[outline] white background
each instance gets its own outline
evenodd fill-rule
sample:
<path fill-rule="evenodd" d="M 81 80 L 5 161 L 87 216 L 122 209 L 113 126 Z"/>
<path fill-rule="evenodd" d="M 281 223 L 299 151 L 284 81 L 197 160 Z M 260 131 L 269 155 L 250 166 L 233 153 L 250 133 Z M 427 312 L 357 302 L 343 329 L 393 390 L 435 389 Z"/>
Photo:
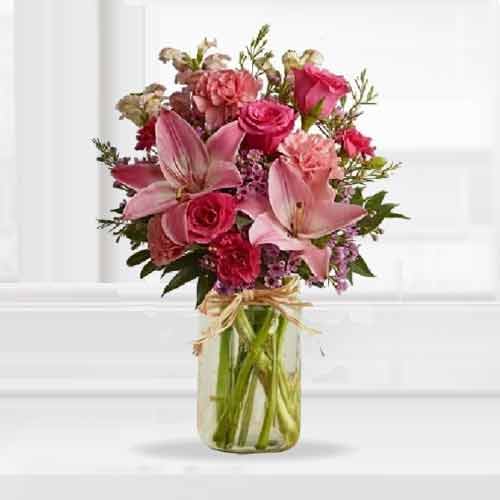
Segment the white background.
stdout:
<path fill-rule="evenodd" d="M 355 288 L 339 299 L 330 291 L 311 295 L 323 307 L 309 319 L 325 332 L 322 343 L 329 348 L 329 358 L 318 360 L 316 341 L 306 340 L 306 381 L 310 390 L 499 391 L 500 373 L 496 365 L 500 319 L 499 288 L 498 115 L 498 50 L 499 4 L 492 0 L 380 1 L 292 2 L 231 2 L 88 0 L 0 0 L 0 280 L 0 372 L 3 390 L 43 388 L 165 388 L 191 388 L 194 369 L 187 345 L 196 328 L 189 289 L 166 301 L 159 301 L 160 284 L 153 278 L 144 284 L 123 264 L 129 249 L 95 230 L 95 219 L 117 204 L 110 180 L 97 164 L 90 138 L 98 135 L 117 144 L 123 153 L 132 152 L 134 128 L 119 119 L 113 104 L 124 94 L 157 80 L 171 88 L 171 72 L 156 59 L 160 48 L 170 46 L 193 50 L 203 36 L 217 37 L 220 49 L 234 55 L 264 21 L 271 24 L 271 45 L 278 55 L 287 48 L 317 48 L 326 55 L 326 67 L 351 79 L 365 66 L 380 93 L 380 106 L 370 109 L 359 127 L 373 138 L 379 153 L 404 162 L 404 167 L 386 187 L 412 221 L 387 223 L 385 237 L 375 245 L 365 242 L 365 256 L 378 277 L 373 280 L 359 279 Z"/>

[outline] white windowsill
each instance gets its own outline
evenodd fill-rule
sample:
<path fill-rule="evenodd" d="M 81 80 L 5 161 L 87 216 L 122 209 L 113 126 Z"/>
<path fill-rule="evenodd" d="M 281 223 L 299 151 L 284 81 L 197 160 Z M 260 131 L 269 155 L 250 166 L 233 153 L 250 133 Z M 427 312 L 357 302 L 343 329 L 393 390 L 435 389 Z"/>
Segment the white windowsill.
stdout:
<path fill-rule="evenodd" d="M 3 499 L 27 500 L 44 498 L 77 500 L 119 498 L 123 500 L 142 498 L 150 500 L 196 498 L 210 491 L 210 498 L 242 500 L 260 498 L 302 499 L 313 492 L 325 498 L 352 500 L 371 498 L 390 500 L 445 499 L 463 500 L 472 498 L 497 499 L 500 494 L 500 436 L 497 425 L 500 418 L 500 398 L 308 398 L 303 400 L 303 429 L 300 443 L 296 448 L 282 454 L 261 456 L 237 456 L 212 452 L 197 440 L 195 419 L 196 411 L 194 398 L 0 398 L 0 482 Z"/>
<path fill-rule="evenodd" d="M 190 341 L 198 335 L 198 319 L 193 307 L 193 296 L 181 293 L 166 300 L 159 298 L 157 287 L 137 286 L 133 284 L 48 284 L 32 285 L 2 284 L 0 290 L 0 395 L 87 395 L 169 396 L 193 394 L 195 390 L 196 362 L 191 355 Z M 314 300 L 315 308 L 304 312 L 304 321 L 322 331 L 324 335 L 314 338 L 303 335 L 303 384 L 305 393 L 314 395 L 371 394 L 416 394 L 487 395 L 500 394 L 500 335 L 500 302 L 350 302 L 331 300 Z M 319 342 L 328 356 L 320 356 Z"/>

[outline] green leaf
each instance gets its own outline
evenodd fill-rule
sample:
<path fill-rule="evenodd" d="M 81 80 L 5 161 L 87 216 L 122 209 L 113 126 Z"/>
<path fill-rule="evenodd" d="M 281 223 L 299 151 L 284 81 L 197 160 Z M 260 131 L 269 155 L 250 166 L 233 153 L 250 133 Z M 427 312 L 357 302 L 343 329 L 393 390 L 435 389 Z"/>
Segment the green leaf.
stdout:
<path fill-rule="evenodd" d="M 325 235 L 325 236 L 312 240 L 312 243 L 317 247 L 323 249 L 326 247 L 331 238 L 331 235 L 329 234 Z"/>
<path fill-rule="evenodd" d="M 178 259 L 170 263 L 163 268 L 162 277 L 164 277 L 167 273 L 180 270 L 185 267 L 190 267 L 194 266 L 197 267 L 198 262 L 203 253 L 195 251 L 196 252 L 191 252 L 184 255 Z"/>
<path fill-rule="evenodd" d="M 128 224 L 124 230 L 123 233 L 126 237 L 132 241 L 139 242 L 147 242 L 147 222 L 143 221 L 135 221 L 135 222 Z"/>
<path fill-rule="evenodd" d="M 365 277 L 375 277 L 375 275 L 373 274 L 364 260 L 361 256 L 357 256 L 359 257 L 352 263 L 350 268 L 352 272 Z"/>
<path fill-rule="evenodd" d="M 368 199 L 365 204 L 365 208 L 368 210 L 373 210 L 381 206 L 382 203 L 387 193 L 386 191 L 380 191 L 374 195 L 368 198 Z"/>
<path fill-rule="evenodd" d="M 356 204 L 354 205 L 362 206 L 363 204 L 363 192 L 362 194 L 363 188 L 358 187 L 358 188 L 355 189 L 354 194 L 351 199 L 351 204 Z"/>
<path fill-rule="evenodd" d="M 216 281 L 216 275 L 213 273 L 206 273 L 208 274 L 203 274 L 199 276 L 197 284 L 197 294 L 196 307 L 198 307 L 203 301 L 208 292 L 212 289 Z"/>
<path fill-rule="evenodd" d="M 398 218 L 407 220 L 411 220 L 411 218 L 403 214 L 392 212 L 391 212 L 385 216 L 388 218 Z"/>
<path fill-rule="evenodd" d="M 252 223 L 253 222 L 252 219 L 247 216 L 239 214 L 236 217 L 236 224 L 239 230 Z"/>
<path fill-rule="evenodd" d="M 200 269 L 197 267 L 182 267 L 173 277 L 163 290 L 162 297 L 169 292 L 191 281 L 200 275 Z"/>
<path fill-rule="evenodd" d="M 137 252 L 132 255 L 128 258 L 126 262 L 127 266 L 132 267 L 138 265 L 142 263 L 150 258 L 150 252 L 147 248 Z"/>
<path fill-rule="evenodd" d="M 145 265 L 141 270 L 140 275 L 141 280 L 153 272 L 159 269 L 152 261 L 148 261 Z"/>
<path fill-rule="evenodd" d="M 353 273 L 352 268 L 349 268 L 349 269 L 346 276 L 351 286 L 353 285 Z"/>

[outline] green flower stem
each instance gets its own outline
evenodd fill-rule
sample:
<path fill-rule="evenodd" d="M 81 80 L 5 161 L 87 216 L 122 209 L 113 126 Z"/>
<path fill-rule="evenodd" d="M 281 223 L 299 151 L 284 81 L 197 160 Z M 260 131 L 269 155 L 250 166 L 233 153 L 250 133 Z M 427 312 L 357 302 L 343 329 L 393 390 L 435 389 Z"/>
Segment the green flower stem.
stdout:
<path fill-rule="evenodd" d="M 298 434 L 298 426 L 293 417 L 295 413 L 295 404 L 287 373 L 283 366 L 281 358 L 285 334 L 288 322 L 284 317 L 279 320 L 283 319 L 282 326 L 282 332 L 279 338 L 279 351 L 278 355 L 279 363 L 279 390 L 277 401 L 277 407 L 278 421 L 282 434 L 293 440 Z M 269 379 L 272 373 L 272 363 L 268 356 L 262 351 L 257 360 L 256 364 L 259 371 L 259 379 L 268 397 L 270 389 Z M 235 323 L 236 330 L 242 339 L 250 345 L 255 336 L 252 325 L 243 309 L 238 314 Z"/>
<path fill-rule="evenodd" d="M 252 343 L 249 351 L 242 363 L 233 389 L 223 416 L 218 420 L 218 424 L 214 436 L 214 442 L 222 442 L 226 429 L 228 430 L 227 445 L 230 446 L 234 443 L 234 440 L 237 429 L 243 401 L 245 393 L 248 388 L 248 382 L 251 371 L 260 355 L 264 345 L 268 338 L 275 314 L 274 309 L 270 308 L 266 311 L 266 315 L 263 324 Z"/>
<path fill-rule="evenodd" d="M 248 392 L 246 398 L 245 404 L 242 417 L 241 426 L 240 432 L 238 440 L 238 446 L 243 447 L 246 443 L 248 435 L 249 427 L 253 411 L 253 407 L 258 378 L 257 377 L 255 372 L 253 369 L 251 376 Z"/>
<path fill-rule="evenodd" d="M 271 428 L 275 419 L 277 406 L 278 388 L 278 333 L 282 330 L 281 326 L 283 317 L 280 317 L 280 321 L 278 330 L 272 337 L 272 364 L 271 385 L 267 402 L 266 410 L 263 423 L 256 446 L 256 449 L 266 449 L 269 445 L 269 440 Z"/>
<path fill-rule="evenodd" d="M 216 412 L 218 421 L 221 419 L 227 405 L 228 397 L 230 393 L 231 387 L 232 372 L 231 367 L 231 352 L 232 330 L 228 329 L 220 334 L 219 360 L 218 367 L 216 390 Z M 226 443 L 227 432 L 221 437 L 221 441 L 217 443 L 218 446 L 222 446 Z"/>

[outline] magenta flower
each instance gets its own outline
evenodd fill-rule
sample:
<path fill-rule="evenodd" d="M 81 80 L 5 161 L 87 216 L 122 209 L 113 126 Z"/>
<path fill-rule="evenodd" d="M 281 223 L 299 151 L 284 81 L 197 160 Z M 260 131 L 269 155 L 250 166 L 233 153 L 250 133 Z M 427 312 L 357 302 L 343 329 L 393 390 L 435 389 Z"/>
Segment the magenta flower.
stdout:
<path fill-rule="evenodd" d="M 241 184 L 241 177 L 234 163 L 236 153 L 244 136 L 244 132 L 239 128 L 237 121 L 227 124 L 210 137 L 206 144 L 202 142 L 193 127 L 173 111 L 162 110 L 156 123 L 156 138 L 160 164 L 159 168 L 150 164 L 129 165 L 121 165 L 114 168 L 111 173 L 117 181 L 138 191 L 128 202 L 123 215 L 125 219 L 133 220 L 162 212 L 161 224 L 166 235 L 173 241 L 179 244 L 188 242 L 186 214 L 190 200 L 210 192 L 221 189 L 235 187 Z"/>
<path fill-rule="evenodd" d="M 269 197 L 271 209 L 258 215 L 250 229 L 249 236 L 250 242 L 255 245 L 274 244 L 282 250 L 299 251 L 301 256 L 318 280 L 324 280 L 328 276 L 330 263 L 331 250 L 328 246 L 321 248 L 314 245 L 310 240 L 322 237 L 331 233 L 335 230 L 353 224 L 364 216 L 366 212 L 361 206 L 334 202 L 332 198 L 325 198 L 318 195 L 315 191 L 315 185 L 307 185 L 299 170 L 288 165 L 281 159 L 277 159 L 271 166 L 269 174 Z"/>
<path fill-rule="evenodd" d="M 331 114 L 335 107 L 338 100 L 349 92 L 350 88 L 348 83 L 344 77 L 334 74 L 326 70 L 309 63 L 306 63 L 302 69 L 293 69 L 295 81 L 294 88 L 294 95 L 296 103 L 302 115 L 306 115 L 310 113 L 316 105 L 322 102 L 321 109 L 319 113 L 319 118 L 326 118 Z"/>

